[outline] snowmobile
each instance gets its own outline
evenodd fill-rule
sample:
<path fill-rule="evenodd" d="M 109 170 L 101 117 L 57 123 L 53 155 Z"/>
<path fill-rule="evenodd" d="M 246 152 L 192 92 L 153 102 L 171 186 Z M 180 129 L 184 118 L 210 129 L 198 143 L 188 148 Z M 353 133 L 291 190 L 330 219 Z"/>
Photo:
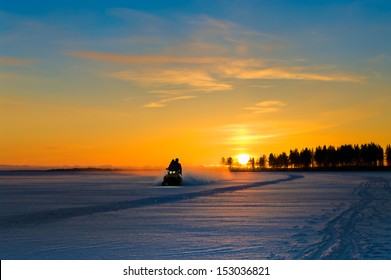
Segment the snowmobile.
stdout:
<path fill-rule="evenodd" d="M 162 185 L 173 185 L 177 186 L 181 185 L 182 181 L 182 175 L 178 170 L 170 169 L 167 168 L 167 172 L 163 179 Z"/>

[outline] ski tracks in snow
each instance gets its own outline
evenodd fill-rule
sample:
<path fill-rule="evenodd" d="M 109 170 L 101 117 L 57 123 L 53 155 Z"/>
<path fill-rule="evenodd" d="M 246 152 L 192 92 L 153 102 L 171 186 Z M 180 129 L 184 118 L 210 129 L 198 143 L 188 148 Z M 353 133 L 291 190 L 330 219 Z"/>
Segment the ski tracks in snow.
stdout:
<path fill-rule="evenodd" d="M 303 250 L 301 254 L 295 257 L 297 259 L 373 259 L 391 257 L 391 239 L 390 235 L 391 231 L 391 191 L 390 182 L 383 178 L 369 178 L 361 184 L 352 192 L 359 197 L 357 201 L 351 204 L 349 208 L 341 212 L 332 219 L 328 221 L 320 231 L 322 237 L 321 241 L 310 245 Z M 377 247 L 374 251 L 373 247 Z"/>

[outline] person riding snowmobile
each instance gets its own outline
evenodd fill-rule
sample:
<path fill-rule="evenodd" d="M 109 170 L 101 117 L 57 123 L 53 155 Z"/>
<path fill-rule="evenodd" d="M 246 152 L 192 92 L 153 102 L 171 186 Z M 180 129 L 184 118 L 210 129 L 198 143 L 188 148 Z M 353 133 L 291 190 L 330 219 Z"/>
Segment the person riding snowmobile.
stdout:
<path fill-rule="evenodd" d="M 174 159 L 176 160 L 172 160 L 170 164 L 166 170 L 168 170 L 167 174 L 164 176 L 163 180 L 162 185 L 180 185 L 182 181 L 182 167 L 180 163 L 178 158 Z"/>

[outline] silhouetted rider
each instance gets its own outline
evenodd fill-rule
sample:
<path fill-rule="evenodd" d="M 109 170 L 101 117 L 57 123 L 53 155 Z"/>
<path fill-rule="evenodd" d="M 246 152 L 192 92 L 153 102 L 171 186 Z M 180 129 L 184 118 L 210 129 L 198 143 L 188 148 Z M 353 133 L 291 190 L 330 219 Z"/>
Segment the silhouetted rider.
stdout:
<path fill-rule="evenodd" d="M 182 175 L 182 167 L 180 163 L 179 164 L 179 160 L 180 159 L 176 158 L 174 164 L 175 162 L 175 171 L 176 169 L 179 173 L 180 174 Z"/>
<path fill-rule="evenodd" d="M 167 169 L 168 170 L 172 170 L 170 171 L 176 170 L 175 167 L 175 163 L 174 159 L 172 159 Z"/>
<path fill-rule="evenodd" d="M 172 160 L 168 168 L 167 169 L 172 171 L 176 171 L 180 174 L 182 175 L 182 167 L 180 163 L 179 164 L 179 159 L 177 158 L 174 160 Z"/>

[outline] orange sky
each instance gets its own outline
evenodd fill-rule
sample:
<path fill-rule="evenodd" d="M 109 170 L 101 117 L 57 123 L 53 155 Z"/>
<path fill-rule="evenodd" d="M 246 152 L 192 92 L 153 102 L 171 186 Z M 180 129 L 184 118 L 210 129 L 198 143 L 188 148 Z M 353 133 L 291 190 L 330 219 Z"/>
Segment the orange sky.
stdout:
<path fill-rule="evenodd" d="M 328 144 L 336 145 L 374 142 L 383 146 L 391 143 L 391 88 L 390 84 L 391 62 L 390 48 L 376 48 L 370 45 L 347 45 L 346 31 L 335 26 L 333 30 L 325 29 L 321 18 L 313 27 L 296 22 L 293 34 L 286 34 L 287 28 L 270 28 L 223 13 L 209 14 L 198 11 L 180 17 L 176 11 L 163 18 L 157 11 L 139 11 L 128 7 L 119 9 L 107 8 L 104 21 L 100 11 L 92 10 L 88 13 L 99 18 L 95 28 L 93 20 L 82 13 L 71 17 L 66 12 L 56 19 L 57 12 L 47 11 L 44 15 L 2 11 L 0 20 L 7 23 L 4 34 L 1 38 L 2 52 L 0 59 L 0 164 L 55 166 L 69 165 L 94 166 L 106 165 L 121 166 L 163 166 L 176 156 L 186 165 L 218 164 L 221 157 L 247 153 L 254 156 Z M 389 45 L 390 33 L 383 28 L 384 22 L 377 22 L 379 37 L 370 38 Z M 353 15 L 352 23 L 370 27 L 373 22 L 358 22 L 359 15 Z M 373 35 L 367 31 L 352 39 L 359 41 Z M 104 25 L 105 20 L 110 20 L 110 26 Z"/>

